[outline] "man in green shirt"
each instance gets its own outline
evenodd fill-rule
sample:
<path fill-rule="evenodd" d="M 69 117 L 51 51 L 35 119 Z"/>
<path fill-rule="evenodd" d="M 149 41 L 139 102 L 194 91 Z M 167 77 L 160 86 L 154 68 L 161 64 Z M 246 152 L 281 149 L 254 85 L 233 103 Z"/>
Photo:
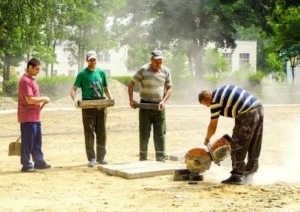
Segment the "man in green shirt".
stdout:
<path fill-rule="evenodd" d="M 84 131 L 85 141 L 85 145 L 88 162 L 88 167 L 93 167 L 97 161 L 100 164 L 108 164 L 104 159 L 106 152 L 106 123 L 107 109 L 105 108 L 97 109 L 99 108 L 88 108 L 86 109 L 82 109 L 82 116 Z M 108 87 L 108 81 L 105 72 L 101 69 L 96 67 L 97 63 L 97 55 L 95 51 L 88 51 L 86 57 L 87 67 L 80 71 L 77 76 L 73 86 L 70 92 L 71 97 L 77 106 L 76 90 L 81 87 L 82 95 L 82 100 L 90 100 L 105 99 L 104 93 L 109 99 L 113 99 L 113 98 Z M 96 155 L 94 148 L 95 138 L 96 134 Z"/>

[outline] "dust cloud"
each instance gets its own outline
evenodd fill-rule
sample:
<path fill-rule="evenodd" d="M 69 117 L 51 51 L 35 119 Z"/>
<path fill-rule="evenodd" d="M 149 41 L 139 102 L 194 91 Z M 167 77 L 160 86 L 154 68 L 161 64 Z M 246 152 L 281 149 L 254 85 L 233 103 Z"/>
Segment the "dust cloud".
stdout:
<path fill-rule="evenodd" d="M 298 183 L 300 183 L 300 173 L 299 164 L 300 156 L 299 152 L 300 148 L 300 133 L 299 129 L 300 123 L 300 83 L 296 84 L 274 83 L 268 83 L 264 82 L 258 86 L 252 86 L 246 83 L 241 82 L 238 85 L 244 88 L 259 99 L 264 106 L 265 113 L 264 122 L 264 134 L 258 172 L 253 176 L 254 184 Z M 229 157 L 226 160 L 222 162 L 220 167 L 212 163 L 210 170 L 205 173 L 206 178 L 216 182 L 226 179 L 230 175 L 231 167 L 231 161 Z M 213 85 L 203 84 L 192 88 L 188 93 L 193 93 L 193 99 L 191 98 L 186 101 L 194 104 L 198 104 L 197 100 L 197 96 L 200 91 L 206 89 L 215 89 L 224 84 L 230 84 L 228 83 L 221 83 Z M 218 132 L 223 129 L 217 129 Z"/>

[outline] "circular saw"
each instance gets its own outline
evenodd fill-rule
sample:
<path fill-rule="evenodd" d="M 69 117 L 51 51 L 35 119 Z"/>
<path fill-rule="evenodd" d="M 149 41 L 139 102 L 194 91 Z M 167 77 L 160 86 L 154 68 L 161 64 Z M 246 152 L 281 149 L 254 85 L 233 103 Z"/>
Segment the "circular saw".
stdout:
<path fill-rule="evenodd" d="M 220 162 L 230 156 L 231 148 L 230 146 L 231 138 L 229 135 L 225 134 L 220 138 L 215 141 L 212 145 L 208 145 L 208 150 L 201 148 L 195 148 L 188 151 L 185 156 L 185 162 L 188 170 L 192 173 L 202 173 L 210 168 L 212 160 L 215 164 L 220 165 Z"/>
<path fill-rule="evenodd" d="M 209 169 L 211 165 L 211 157 L 209 153 L 205 150 L 201 148 L 195 148 L 188 151 L 185 156 L 185 162 L 188 170 L 192 172 L 202 173 L 203 172 Z"/>

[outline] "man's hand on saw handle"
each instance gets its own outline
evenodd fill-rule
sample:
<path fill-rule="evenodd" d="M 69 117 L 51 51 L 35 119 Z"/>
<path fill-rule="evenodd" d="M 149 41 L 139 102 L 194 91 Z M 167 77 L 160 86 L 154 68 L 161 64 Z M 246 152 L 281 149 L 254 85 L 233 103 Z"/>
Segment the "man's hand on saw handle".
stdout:
<path fill-rule="evenodd" d="M 209 139 L 205 138 L 204 143 L 205 146 L 209 146 Z"/>

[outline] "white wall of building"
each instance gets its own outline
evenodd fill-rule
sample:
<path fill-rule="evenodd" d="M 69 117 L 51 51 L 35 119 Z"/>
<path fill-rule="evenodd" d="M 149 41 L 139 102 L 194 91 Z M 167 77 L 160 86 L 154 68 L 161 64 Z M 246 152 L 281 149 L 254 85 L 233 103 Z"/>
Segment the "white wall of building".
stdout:
<path fill-rule="evenodd" d="M 100 68 L 105 70 L 109 76 L 115 76 L 126 75 L 127 71 L 126 63 L 127 55 L 127 49 L 126 47 L 122 47 L 117 50 L 112 49 L 106 52 L 98 54 L 98 59 L 97 66 Z M 77 66 L 70 66 L 68 63 L 68 57 L 67 53 L 63 51 L 63 46 L 58 46 L 56 50 L 58 64 L 54 64 L 54 70 L 58 71 L 57 72 L 57 75 L 69 75 L 72 71 L 75 75 L 78 73 Z M 83 58 L 84 63 L 85 62 L 85 58 Z"/>
<path fill-rule="evenodd" d="M 107 72 L 109 76 L 118 76 L 127 75 L 126 59 L 127 59 L 127 47 L 122 47 L 117 50 L 112 49 L 107 52 L 98 54 L 98 61 L 97 66 L 102 69 L 103 69 Z M 56 52 L 57 58 L 56 56 L 57 63 L 53 64 L 53 69 L 56 75 L 65 75 L 67 76 L 72 75 L 71 73 L 76 76 L 79 71 L 76 65 L 71 66 L 68 62 L 68 55 L 69 53 L 64 51 L 64 46 L 59 44 L 56 48 Z M 26 68 L 27 62 L 23 62 L 17 69 L 21 76 Z M 47 74 L 42 71 L 38 76 L 44 76 Z M 48 72 L 50 75 L 50 66 Z M 85 58 L 81 59 L 85 62 Z M 45 68 L 44 66 L 41 68 Z"/>
<path fill-rule="evenodd" d="M 257 41 L 236 41 L 237 46 L 234 50 L 233 52 L 231 49 L 221 49 L 220 52 L 223 53 L 228 53 L 229 55 L 232 52 L 232 54 L 231 55 L 231 71 L 236 71 L 240 69 L 242 65 L 243 62 L 241 61 L 244 60 L 240 57 L 244 57 L 242 55 L 249 55 L 248 62 L 250 65 L 250 69 L 254 72 L 258 71 L 257 70 Z"/>
<path fill-rule="evenodd" d="M 98 66 L 103 69 L 107 71 L 109 76 L 121 76 L 128 75 L 127 70 L 126 64 L 127 56 L 127 48 L 125 47 L 121 47 L 120 49 L 116 50 L 110 50 L 107 52 L 110 58 L 110 60 L 106 60 L 104 55 L 103 54 L 98 55 L 100 56 L 100 57 L 98 61 Z"/>
<path fill-rule="evenodd" d="M 100 53 L 98 56 L 98 67 L 105 70 L 109 76 L 117 76 L 132 75 L 132 73 L 128 73 L 128 70 L 126 66 L 126 61 L 128 57 L 127 47 L 122 47 L 117 50 L 113 49 L 106 52 Z M 252 71 L 256 72 L 257 66 L 257 41 L 236 41 L 237 45 L 236 49 L 232 53 L 232 49 L 224 49 L 218 50 L 222 53 L 225 53 L 231 57 L 226 59 L 231 59 L 231 70 L 236 71 L 240 69 L 241 65 L 241 55 L 249 55 L 248 61 L 251 67 Z M 55 63 L 53 69 L 56 73 L 56 75 L 64 75 L 68 76 L 72 73 L 76 76 L 78 72 L 77 65 L 71 66 L 68 62 L 68 53 L 64 51 L 64 45 L 58 45 L 56 49 L 57 59 L 57 63 Z M 26 66 L 25 61 L 18 69 L 20 74 L 24 73 Z M 44 76 L 46 73 L 40 73 L 39 76 Z"/>

